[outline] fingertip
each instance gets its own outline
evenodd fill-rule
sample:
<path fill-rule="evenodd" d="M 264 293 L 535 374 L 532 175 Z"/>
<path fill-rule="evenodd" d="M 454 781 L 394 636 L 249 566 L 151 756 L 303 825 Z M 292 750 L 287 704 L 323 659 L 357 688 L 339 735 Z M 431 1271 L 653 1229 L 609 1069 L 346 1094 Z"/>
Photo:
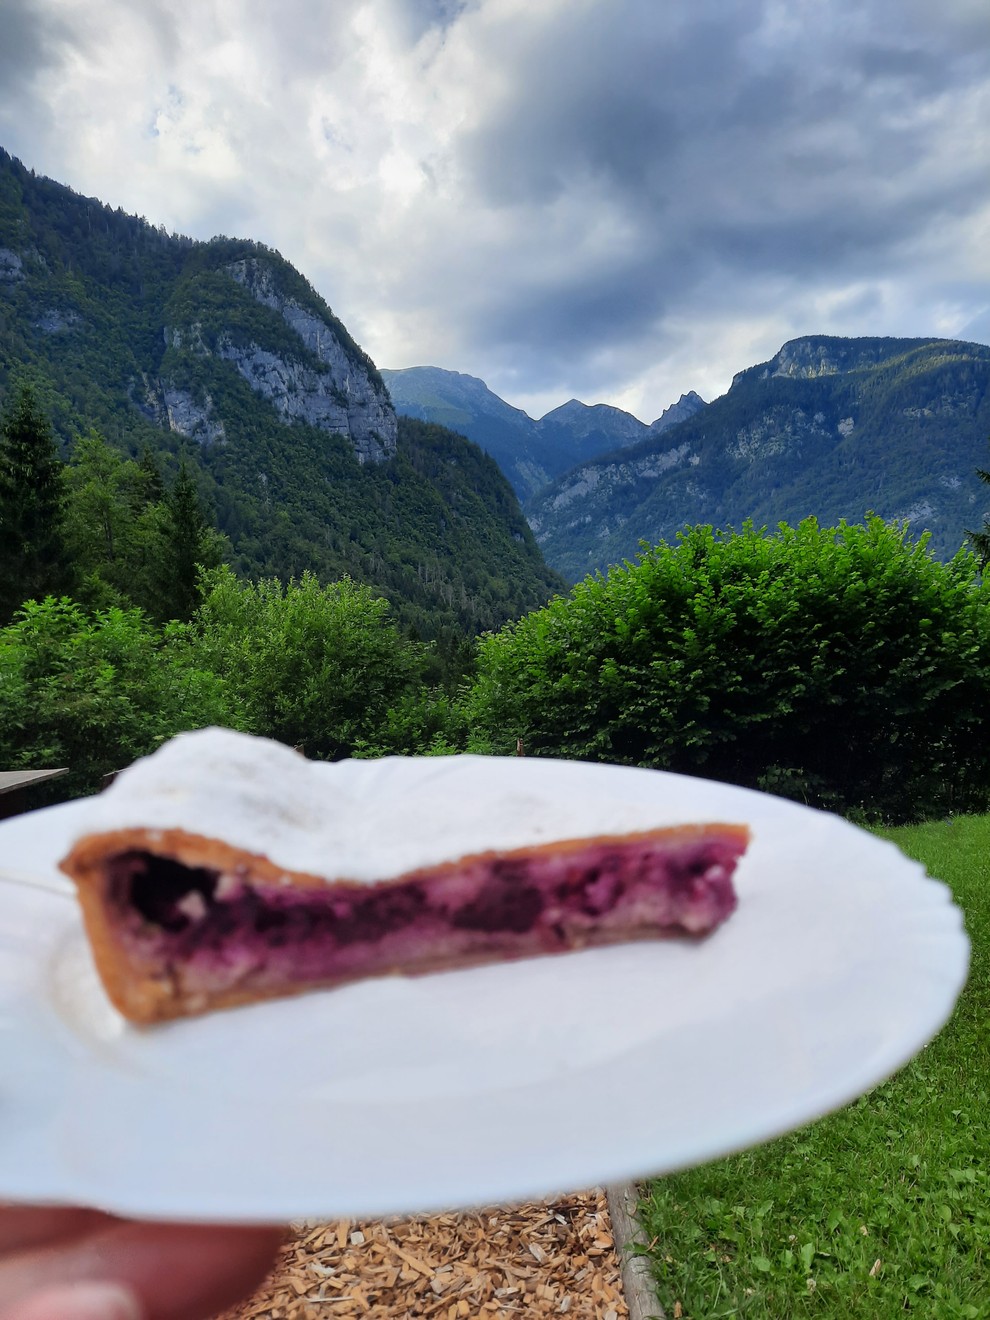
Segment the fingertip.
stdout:
<path fill-rule="evenodd" d="M 114 1282 L 86 1281 L 46 1289 L 32 1295 L 2 1314 L 1 1320 L 146 1320 L 146 1314 L 136 1293 L 128 1287 Z"/>

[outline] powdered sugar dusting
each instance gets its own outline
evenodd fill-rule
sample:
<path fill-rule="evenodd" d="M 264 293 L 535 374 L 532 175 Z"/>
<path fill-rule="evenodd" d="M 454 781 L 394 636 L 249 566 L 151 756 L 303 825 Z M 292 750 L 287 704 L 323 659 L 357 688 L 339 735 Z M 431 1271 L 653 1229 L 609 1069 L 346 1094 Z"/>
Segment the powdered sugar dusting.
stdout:
<path fill-rule="evenodd" d="M 153 754 L 124 771 L 104 793 L 94 798 L 76 837 L 120 829 L 179 829 L 266 856 L 279 867 L 305 874 L 370 882 L 494 849 L 507 850 L 565 839 L 629 833 L 684 823 L 677 801 L 664 794 L 663 777 L 650 771 L 535 759 L 464 756 L 311 762 L 282 744 L 215 727 L 179 735 Z"/>

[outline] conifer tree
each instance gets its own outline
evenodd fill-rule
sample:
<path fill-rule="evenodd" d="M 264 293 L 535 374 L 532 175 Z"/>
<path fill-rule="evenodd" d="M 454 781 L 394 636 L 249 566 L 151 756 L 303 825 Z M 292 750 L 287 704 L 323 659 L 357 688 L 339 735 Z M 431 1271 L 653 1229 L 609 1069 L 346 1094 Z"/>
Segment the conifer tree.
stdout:
<path fill-rule="evenodd" d="M 76 597 L 91 608 L 132 603 L 150 611 L 157 585 L 157 567 L 161 560 L 161 508 L 148 504 L 148 492 L 152 487 L 147 473 L 138 463 L 126 458 L 94 428 L 76 439 L 64 474 L 67 494 L 66 538 L 77 574 Z M 160 499 L 165 495 L 159 475 Z"/>
<path fill-rule="evenodd" d="M 130 512 L 123 495 L 127 474 L 126 462 L 98 431 L 92 429 L 85 435 L 79 436 L 74 443 L 71 460 L 64 473 L 68 496 L 66 529 L 76 562 L 84 572 L 99 568 L 108 577 L 113 566 L 126 558 L 127 525 L 130 520 Z"/>
<path fill-rule="evenodd" d="M 222 560 L 223 539 L 206 520 L 200 502 L 194 478 L 183 456 L 175 482 L 164 503 L 162 579 L 158 613 L 160 618 L 189 620 L 198 603 L 198 573 L 200 567 L 216 567 Z"/>
<path fill-rule="evenodd" d="M 64 504 L 63 469 L 50 422 L 30 386 L 22 386 L 16 393 L 0 424 L 0 622 L 7 622 L 23 601 L 67 591 L 71 577 L 64 536 Z"/>

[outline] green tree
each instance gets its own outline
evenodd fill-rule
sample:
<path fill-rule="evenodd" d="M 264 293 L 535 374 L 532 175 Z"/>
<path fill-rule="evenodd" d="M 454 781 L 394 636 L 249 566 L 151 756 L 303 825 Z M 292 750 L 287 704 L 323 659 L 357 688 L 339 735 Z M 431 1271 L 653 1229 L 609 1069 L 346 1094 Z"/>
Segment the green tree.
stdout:
<path fill-rule="evenodd" d="M 64 590 L 70 584 L 70 573 L 64 538 L 64 496 L 62 468 L 51 425 L 30 385 L 19 388 L 0 424 L 0 622 L 8 620 L 21 602 Z"/>
<path fill-rule="evenodd" d="M 66 539 L 80 582 L 76 597 L 93 606 L 129 603 L 136 600 L 134 570 L 135 546 L 135 491 L 139 484 L 140 474 L 137 464 L 126 460 L 94 428 L 76 439 L 65 473 L 67 496 Z"/>
<path fill-rule="evenodd" d="M 134 489 L 138 512 L 147 505 L 164 502 L 166 492 L 165 484 L 159 464 L 147 443 L 145 443 L 138 463 L 139 477 Z"/>
<path fill-rule="evenodd" d="M 76 439 L 65 475 L 68 494 L 67 539 L 80 582 L 77 597 L 90 606 L 137 605 L 155 620 L 188 619 L 198 601 L 197 576 L 199 566 L 216 566 L 223 554 L 223 541 L 204 518 L 192 475 L 183 461 L 171 492 L 167 492 L 156 462 L 147 450 L 139 463 L 127 458 L 94 429 Z"/>
<path fill-rule="evenodd" d="M 402 637 L 392 620 L 388 603 L 368 588 L 345 579 L 322 587 L 312 573 L 284 586 L 274 579 L 246 585 L 238 582 L 229 568 L 223 566 L 206 576 L 204 597 L 192 624 L 200 639 L 200 659 L 223 678 L 238 706 L 238 720 L 249 731 L 304 748 L 308 756 L 339 760 L 375 739 L 385 723 L 387 711 L 416 685 L 424 664 L 424 648 Z"/>
<path fill-rule="evenodd" d="M 984 808 L 990 794 L 990 748 L 984 735 L 990 715 L 990 586 L 983 586 L 974 556 L 962 551 L 947 565 L 932 558 L 925 539 L 911 544 L 905 532 L 872 517 L 867 524 L 820 529 L 814 519 L 767 534 L 748 525 L 740 535 L 699 527 L 642 555 L 640 562 L 583 581 L 566 597 L 483 640 L 467 707 L 475 738 L 490 750 L 509 752 L 522 737 L 528 753 L 657 767 L 775 791 L 830 808 L 907 820 L 934 811 Z"/>
<path fill-rule="evenodd" d="M 157 591 L 151 608 L 153 616 L 162 619 L 189 620 L 199 601 L 198 579 L 201 570 L 217 567 L 223 561 L 226 542 L 207 520 L 203 512 L 192 471 L 183 457 L 175 481 L 163 504 L 158 506 L 162 515 L 155 517 L 161 542 L 161 554 L 158 562 Z"/>

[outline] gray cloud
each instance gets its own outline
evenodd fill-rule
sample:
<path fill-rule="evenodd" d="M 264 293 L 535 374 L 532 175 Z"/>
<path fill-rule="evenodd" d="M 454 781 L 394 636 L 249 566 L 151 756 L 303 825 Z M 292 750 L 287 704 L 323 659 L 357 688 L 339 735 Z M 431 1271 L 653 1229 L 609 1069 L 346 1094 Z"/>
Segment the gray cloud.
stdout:
<path fill-rule="evenodd" d="M 70 32 L 62 20 L 39 9 L 34 0 L 4 0 L 2 19 L 2 39 L 0 43 L 0 106 L 13 107 L 20 103 L 23 111 L 34 80 L 43 72 L 58 65 L 71 41 Z M 31 104 L 31 114 L 45 114 L 43 105 Z"/>
<path fill-rule="evenodd" d="M 628 2 L 598 6 L 571 19 L 565 9 L 556 24 L 546 26 L 528 42 L 520 41 L 515 30 L 505 34 L 502 55 L 513 71 L 500 100 L 491 107 L 484 123 L 460 142 L 460 156 L 482 195 L 499 205 L 530 200 L 542 203 L 569 190 L 576 176 L 590 175 L 640 201 L 662 201 L 671 165 L 690 143 L 687 131 L 697 113 L 710 114 L 709 106 L 692 107 L 691 100 L 705 102 L 712 88 L 721 88 L 732 66 L 732 53 L 747 27 L 738 9 L 711 21 L 700 6 L 697 17 L 672 40 L 668 9 Z"/>
<path fill-rule="evenodd" d="M 4 39 L 0 47 L 0 88 L 7 91 L 15 79 L 30 77 L 37 68 L 51 62 L 52 56 L 48 48 L 43 17 L 29 0 L 7 0 L 4 9 L 3 19 Z"/>
<path fill-rule="evenodd" d="M 397 0 L 390 11 L 393 22 L 405 41 L 414 44 L 432 29 L 446 30 L 469 8 L 469 0 Z"/>

